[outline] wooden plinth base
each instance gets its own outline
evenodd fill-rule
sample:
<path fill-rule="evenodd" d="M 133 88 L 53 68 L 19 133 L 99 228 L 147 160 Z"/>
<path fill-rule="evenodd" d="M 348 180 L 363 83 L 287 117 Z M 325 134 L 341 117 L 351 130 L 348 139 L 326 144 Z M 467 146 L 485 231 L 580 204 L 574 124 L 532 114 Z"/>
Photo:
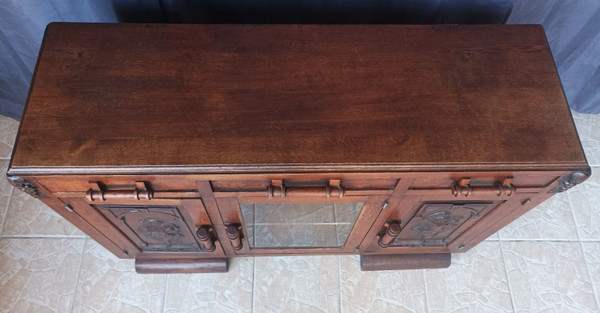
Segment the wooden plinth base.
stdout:
<path fill-rule="evenodd" d="M 227 258 L 204 259 L 184 258 L 173 259 L 141 258 L 136 258 L 135 267 L 137 273 L 145 274 L 150 273 L 208 273 L 227 272 L 228 269 Z"/>
<path fill-rule="evenodd" d="M 422 269 L 427 268 L 446 268 L 450 266 L 451 260 L 451 254 L 447 253 L 448 254 L 416 254 L 394 255 L 361 255 L 361 271 L 392 270 Z"/>

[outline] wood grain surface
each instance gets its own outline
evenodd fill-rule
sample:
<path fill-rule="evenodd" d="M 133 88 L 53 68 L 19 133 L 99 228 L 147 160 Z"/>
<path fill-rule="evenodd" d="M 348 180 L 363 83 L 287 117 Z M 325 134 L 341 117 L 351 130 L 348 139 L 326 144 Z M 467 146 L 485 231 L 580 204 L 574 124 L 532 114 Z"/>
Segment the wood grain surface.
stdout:
<path fill-rule="evenodd" d="M 425 26 L 377 25 L 197 25 L 52 23 L 46 31 L 11 167 L 15 172 L 47 168 L 90 170 L 115 167 L 143 168 L 180 167 L 249 169 L 283 166 L 330 166 L 339 169 L 399 168 L 441 164 L 452 169 L 471 168 L 476 165 L 493 168 L 527 168 L 535 164 L 558 168 L 571 168 L 587 166 L 542 27 L 534 25 Z"/>

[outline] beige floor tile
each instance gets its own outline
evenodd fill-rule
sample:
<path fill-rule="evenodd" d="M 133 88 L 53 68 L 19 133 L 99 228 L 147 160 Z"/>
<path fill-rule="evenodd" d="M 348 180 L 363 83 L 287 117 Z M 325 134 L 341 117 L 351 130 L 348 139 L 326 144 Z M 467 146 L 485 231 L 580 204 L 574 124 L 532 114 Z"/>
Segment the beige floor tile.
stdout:
<path fill-rule="evenodd" d="M 423 281 L 423 274 L 422 270 L 391 271 L 374 271 L 362 272 L 360 269 L 360 258 L 357 256 L 340 256 L 341 312 L 425 312 L 425 289 Z"/>
<path fill-rule="evenodd" d="M 600 168 L 597 167 L 592 169 L 592 175 L 588 180 L 566 192 L 570 199 L 576 224 L 578 228 L 579 234 L 581 240 L 600 240 Z"/>
<path fill-rule="evenodd" d="M 129 259 L 119 259 L 94 241 L 87 240 L 81 265 L 73 312 L 108 312 L 112 313 L 147 312 L 162 312 L 166 279 L 166 274 L 136 274 L 134 268 L 134 261 Z"/>
<path fill-rule="evenodd" d="M 9 160 L 0 160 L 0 234 L 2 234 L 2 230 L 10 197 L 13 188 L 11 184 L 7 181 L 6 176 L 6 172 Z"/>
<path fill-rule="evenodd" d="M 558 242 L 501 242 L 513 301 L 516 312 L 597 312 L 598 308 L 589 274 L 587 270 L 580 243 Z"/>
<path fill-rule="evenodd" d="M 46 238 L 42 239 L 0 239 L 0 312 L 70 312 L 72 307 L 78 273 L 85 239 L 57 239 Z"/>
<path fill-rule="evenodd" d="M 500 240 L 569 240 L 574 241 L 578 240 L 578 236 L 570 205 L 568 196 L 564 193 L 558 193 L 539 205 L 499 231 Z"/>
<path fill-rule="evenodd" d="M 594 290 L 596 294 L 596 299 L 599 306 L 600 306 L 600 242 L 583 242 L 582 246 L 587 265 L 590 272 L 592 282 L 594 286 Z"/>
<path fill-rule="evenodd" d="M 19 122 L 11 118 L 0 115 L 0 158 L 5 159 L 9 159 L 12 153 L 12 149 L 16 135 L 18 130 Z"/>
<path fill-rule="evenodd" d="M 495 233 L 489 237 L 484 240 L 486 241 L 498 241 L 499 239 L 499 232 L 497 232 Z"/>
<path fill-rule="evenodd" d="M 289 256 L 287 257 L 255 257 L 254 306 L 254 312 L 339 312 L 339 295 L 338 256 Z"/>
<path fill-rule="evenodd" d="M 424 271 L 427 294 L 428 312 L 509 312 L 513 310 L 511 302 L 507 279 L 499 242 L 484 242 L 464 254 L 452 254 L 452 265 L 446 269 L 429 269 Z"/>
<path fill-rule="evenodd" d="M 600 114 L 585 114 L 573 112 L 574 119 L 579 136 L 587 158 L 590 165 L 595 166 L 600 166 Z"/>
<path fill-rule="evenodd" d="M 197 274 L 173 274 L 168 276 L 167 283 L 165 301 L 165 312 L 173 313 L 178 312 L 205 312 L 209 313 L 214 312 L 250 312 L 252 308 L 253 274 L 254 258 L 236 258 L 230 260 L 229 271 L 225 273 Z"/>
<path fill-rule="evenodd" d="M 600 285 L 600 242 L 582 242 L 582 246 L 584 253 L 587 265 L 591 275 L 592 283 L 596 285 Z"/>
<path fill-rule="evenodd" d="M 45 236 L 59 236 L 84 237 L 85 234 L 40 201 L 19 190 L 13 189 L 12 197 L 6 215 L 6 219 L 2 235 L 5 236 L 21 236 L 25 237 L 30 236 L 34 237 Z"/>

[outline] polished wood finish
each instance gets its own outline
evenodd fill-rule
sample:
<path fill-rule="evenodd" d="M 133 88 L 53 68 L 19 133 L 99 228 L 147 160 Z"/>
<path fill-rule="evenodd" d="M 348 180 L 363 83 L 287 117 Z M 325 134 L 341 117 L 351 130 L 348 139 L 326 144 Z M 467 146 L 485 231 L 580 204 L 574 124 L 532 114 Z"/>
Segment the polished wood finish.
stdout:
<path fill-rule="evenodd" d="M 187 25 L 76 24 L 52 23 L 47 29 L 13 161 L 14 168 L 89 173 L 90 166 L 132 173 L 187 170 L 173 165 L 182 165 L 211 170 L 231 169 L 257 171 L 272 166 L 280 169 L 311 168 L 353 170 L 413 168 L 417 165 L 437 164 L 450 168 L 470 169 L 473 163 L 501 169 L 526 169 L 542 163 L 550 167 L 576 166 L 585 162 L 570 115 L 541 25 L 424 26 L 378 25 Z"/>
<path fill-rule="evenodd" d="M 383 235 L 379 236 L 379 239 L 378 244 L 382 247 L 386 247 L 397 238 L 401 231 L 401 227 L 399 223 L 397 222 L 392 222 L 390 223 L 386 223 L 385 227 L 385 231 Z"/>
<path fill-rule="evenodd" d="M 138 273 L 213 272 L 227 270 L 227 258 L 242 256 L 322 254 L 361 254 L 364 270 L 447 267 L 450 253 L 465 252 L 546 199 L 583 182 L 591 174 L 574 127 L 542 28 L 534 25 L 429 26 L 372 25 L 176 25 L 52 23 L 47 30 L 8 173 L 9 181 L 17 188 L 41 200 L 117 256 L 136 259 Z M 252 246 L 250 235 L 270 236 L 275 233 L 250 232 L 249 224 L 285 229 L 286 217 L 272 210 L 273 222 L 249 223 L 242 214 L 242 205 L 279 205 L 326 203 L 319 211 L 304 213 L 295 229 L 309 242 L 304 246 Z M 311 243 L 313 229 L 323 231 L 329 224 L 325 237 L 336 244 Z M 344 211 L 348 204 L 361 204 L 360 211 Z"/>
<path fill-rule="evenodd" d="M 450 266 L 451 262 L 451 254 L 447 253 L 435 253 L 431 254 L 415 254 L 393 255 L 361 255 L 361 271 L 396 270 L 422 269 L 441 268 L 446 268 Z"/>

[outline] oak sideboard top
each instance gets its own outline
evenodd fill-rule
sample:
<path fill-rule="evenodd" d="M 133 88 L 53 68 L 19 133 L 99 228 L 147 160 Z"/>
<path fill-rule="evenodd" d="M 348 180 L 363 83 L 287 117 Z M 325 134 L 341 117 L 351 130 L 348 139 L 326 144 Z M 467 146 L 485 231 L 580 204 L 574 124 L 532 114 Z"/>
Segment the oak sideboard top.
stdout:
<path fill-rule="evenodd" d="M 52 23 L 48 26 L 40 53 L 9 173 L 142 171 L 149 170 L 177 172 L 192 169 L 197 171 L 327 169 L 345 170 L 466 169 L 579 169 L 587 166 L 542 27 L 534 25 L 423 26 L 379 25 L 200 25 Z"/>

